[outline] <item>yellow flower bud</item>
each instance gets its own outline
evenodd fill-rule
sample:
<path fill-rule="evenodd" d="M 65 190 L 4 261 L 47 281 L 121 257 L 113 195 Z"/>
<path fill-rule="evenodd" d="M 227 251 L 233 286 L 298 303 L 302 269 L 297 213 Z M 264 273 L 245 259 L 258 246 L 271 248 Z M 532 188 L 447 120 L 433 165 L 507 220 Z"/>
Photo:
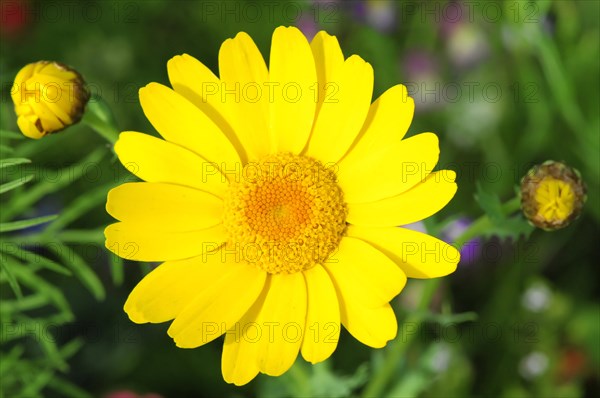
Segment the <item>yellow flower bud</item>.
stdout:
<path fill-rule="evenodd" d="M 89 93 L 85 87 L 84 80 L 78 72 L 60 63 L 47 61 L 41 61 L 34 63 L 28 64 L 19 71 L 16 77 L 11 94 L 17 116 L 17 124 L 24 135 L 37 140 L 48 134 L 57 132 L 77 122 L 81 119 L 86 104 L 89 99 Z"/>
<path fill-rule="evenodd" d="M 562 163 L 553 161 L 547 161 L 542 164 L 534 167 L 524 176 L 521 182 L 521 206 L 524 214 L 534 226 L 547 230 L 555 230 L 565 227 L 578 217 L 587 198 L 585 186 L 578 171 Z"/>

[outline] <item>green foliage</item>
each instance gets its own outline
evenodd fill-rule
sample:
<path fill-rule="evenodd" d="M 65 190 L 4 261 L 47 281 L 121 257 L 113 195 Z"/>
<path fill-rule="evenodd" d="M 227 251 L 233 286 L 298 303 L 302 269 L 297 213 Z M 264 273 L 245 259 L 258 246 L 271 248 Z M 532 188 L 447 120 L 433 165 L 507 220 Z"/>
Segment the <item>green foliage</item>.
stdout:
<path fill-rule="evenodd" d="M 259 396 L 267 398 L 281 398 L 290 397 L 297 398 L 308 397 L 339 398 L 351 396 L 356 390 L 365 384 L 368 379 L 368 369 L 365 363 L 357 368 L 353 375 L 342 375 L 338 374 L 332 369 L 329 362 L 324 362 L 312 366 L 301 360 L 297 360 L 289 372 L 278 378 L 263 379 L 259 387 Z"/>
<path fill-rule="evenodd" d="M 515 240 L 522 236 L 527 237 L 533 232 L 534 228 L 521 214 L 514 215 L 507 213 L 504 209 L 499 197 L 495 194 L 484 191 L 481 184 L 476 184 L 476 190 L 475 199 L 489 219 L 489 226 L 483 232 L 482 236 L 487 237 L 497 236 L 502 239 L 509 238 Z"/>
<path fill-rule="evenodd" d="M 68 359 L 80 349 L 84 342 L 78 338 L 59 345 L 60 340 L 54 333 L 61 325 L 74 321 L 74 316 L 71 307 L 52 274 L 68 277 L 75 276 L 99 301 L 105 297 L 104 287 L 90 266 L 72 249 L 60 240 L 60 232 L 72 222 L 103 201 L 108 187 L 102 186 L 103 193 L 84 197 L 60 215 L 45 215 L 15 220 L 22 213 L 28 213 L 31 207 L 46 195 L 69 185 L 67 180 L 45 181 L 42 173 L 34 168 L 30 174 L 22 170 L 14 170 L 20 166 L 30 164 L 30 160 L 25 158 L 7 158 L 0 161 L 2 180 L 18 175 L 22 176 L 1 184 L 2 212 L 0 227 L 0 285 L 8 285 L 13 293 L 13 298 L 2 288 L 0 311 L 2 321 L 0 337 L 2 361 L 0 367 L 0 397 L 39 397 L 53 395 L 82 398 L 91 396 L 68 381 L 62 374 L 69 371 Z M 3 138 L 20 139 L 20 134 L 4 130 L 0 133 Z M 73 170 L 86 164 L 87 157 L 80 164 L 73 166 Z M 99 160 L 100 152 L 96 152 L 93 156 Z M 36 183 L 33 188 L 26 188 L 32 182 Z"/>

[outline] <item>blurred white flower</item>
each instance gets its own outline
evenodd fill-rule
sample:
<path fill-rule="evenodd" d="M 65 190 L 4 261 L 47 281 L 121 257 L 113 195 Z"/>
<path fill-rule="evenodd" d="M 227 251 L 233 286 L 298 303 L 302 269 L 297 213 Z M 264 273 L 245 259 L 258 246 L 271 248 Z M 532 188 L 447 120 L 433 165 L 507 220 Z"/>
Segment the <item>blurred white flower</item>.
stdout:
<path fill-rule="evenodd" d="M 551 291 L 544 285 L 540 284 L 536 284 L 536 285 L 529 287 L 524 293 L 521 301 L 523 306 L 527 309 L 533 312 L 539 313 L 548 308 L 550 303 L 551 297 Z"/>
<path fill-rule="evenodd" d="M 536 351 L 534 351 L 522 359 L 519 365 L 519 372 L 523 378 L 530 380 L 538 377 L 544 374 L 548 368 L 549 362 L 548 356 L 543 353 Z"/>

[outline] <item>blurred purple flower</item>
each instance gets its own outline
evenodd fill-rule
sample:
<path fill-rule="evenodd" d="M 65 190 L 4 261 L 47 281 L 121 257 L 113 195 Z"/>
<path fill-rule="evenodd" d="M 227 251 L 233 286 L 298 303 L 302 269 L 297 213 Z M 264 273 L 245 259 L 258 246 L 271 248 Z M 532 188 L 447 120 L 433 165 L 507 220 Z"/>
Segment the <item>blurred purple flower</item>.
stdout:
<path fill-rule="evenodd" d="M 296 24 L 297 28 L 301 30 L 301 31 L 306 37 L 310 42 L 320 29 L 319 26 L 315 21 L 313 16 L 309 14 L 303 14 L 298 20 Z"/>
<path fill-rule="evenodd" d="M 487 38 L 481 26 L 473 20 L 469 10 L 460 2 L 451 3 L 457 12 L 447 12 L 443 13 L 443 18 L 439 27 L 441 35 L 445 40 L 447 54 L 452 64 L 459 68 L 468 68 L 477 64 L 489 56 L 489 46 Z"/>
<path fill-rule="evenodd" d="M 440 94 L 441 90 L 441 78 L 439 74 L 438 62 L 432 53 L 419 49 L 415 49 L 407 52 L 403 57 L 400 65 L 403 72 L 403 80 L 408 90 L 409 94 L 415 101 L 416 112 L 429 111 L 441 107 L 444 103 Z"/>
<path fill-rule="evenodd" d="M 472 220 L 463 216 L 449 224 L 442 232 L 442 239 L 451 243 L 461 236 L 470 226 L 472 224 Z M 481 249 L 482 241 L 480 237 L 475 237 L 464 244 L 460 250 L 461 258 L 461 264 L 468 265 L 477 261 L 481 254 Z"/>
<path fill-rule="evenodd" d="M 397 19 L 397 11 L 395 2 L 390 0 L 365 0 L 353 2 L 353 12 L 357 20 L 361 21 L 378 30 L 385 33 L 391 31 L 396 27 Z"/>
<path fill-rule="evenodd" d="M 425 225 L 422 221 L 418 221 L 410 224 L 403 225 L 402 228 L 404 228 L 423 233 L 427 233 L 427 231 Z"/>

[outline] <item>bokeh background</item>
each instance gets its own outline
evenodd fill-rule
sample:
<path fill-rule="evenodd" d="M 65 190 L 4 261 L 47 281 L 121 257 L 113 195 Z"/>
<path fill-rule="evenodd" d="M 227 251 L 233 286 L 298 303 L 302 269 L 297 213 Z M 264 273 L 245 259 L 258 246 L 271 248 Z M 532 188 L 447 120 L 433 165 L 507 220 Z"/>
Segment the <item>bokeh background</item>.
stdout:
<path fill-rule="evenodd" d="M 1 222 L 60 213 L 60 217 L 48 225 L 1 235 L 1 333 L 0 390 L 3 397 L 105 397 L 120 391 L 123 398 L 152 393 L 164 397 L 237 397 L 356 396 L 377 371 L 387 351 L 368 349 L 343 331 L 337 352 L 323 365 L 309 367 L 300 359 L 293 371 L 278 379 L 262 375 L 242 389 L 224 383 L 220 373 L 221 339 L 196 350 L 177 349 L 166 334 L 167 324 L 135 326 L 121 309 L 130 290 L 153 265 L 118 260 L 104 249 L 102 230 L 111 220 L 103 208 L 107 189 L 131 178 L 114 157 L 106 141 L 81 124 L 39 141 L 18 138 L 10 91 L 14 76 L 23 65 L 39 60 L 57 60 L 79 70 L 93 93 L 103 97 L 114 112 L 119 128 L 156 134 L 143 115 L 136 90 L 152 81 L 168 84 L 166 63 L 172 56 L 188 52 L 216 72 L 219 44 L 239 31 L 249 32 L 267 59 L 273 29 L 280 25 L 297 25 L 309 38 L 322 28 L 338 37 L 345 55 L 358 54 L 373 65 L 375 72 L 374 99 L 394 84 L 405 83 L 416 103 L 416 114 L 408 135 L 431 130 L 440 137 L 440 167 L 457 171 L 459 191 L 448 207 L 420 227 L 451 241 L 473 220 L 485 213 L 474 196 L 478 189 L 503 201 L 512 198 L 521 178 L 532 165 L 551 159 L 564 161 L 580 171 L 588 187 L 588 201 L 581 217 L 568 228 L 552 232 L 511 227 L 492 229 L 482 238 L 470 242 L 456 273 L 444 279 L 423 322 L 405 324 L 426 284 L 412 279 L 394 304 L 400 325 L 400 338 L 416 333 L 386 390 L 386 396 L 458 397 L 471 396 L 526 397 L 600 397 L 599 239 L 600 121 L 599 1 L 403 1 L 135 1 L 1 0 L 0 100 L 2 158 L 29 157 L 31 164 L 2 169 L 2 181 L 33 175 L 33 181 L 2 197 Z M 25 298 L 16 298 L 5 273 L 13 266 Z M 56 272 L 47 261 L 63 266 L 73 275 Z"/>

